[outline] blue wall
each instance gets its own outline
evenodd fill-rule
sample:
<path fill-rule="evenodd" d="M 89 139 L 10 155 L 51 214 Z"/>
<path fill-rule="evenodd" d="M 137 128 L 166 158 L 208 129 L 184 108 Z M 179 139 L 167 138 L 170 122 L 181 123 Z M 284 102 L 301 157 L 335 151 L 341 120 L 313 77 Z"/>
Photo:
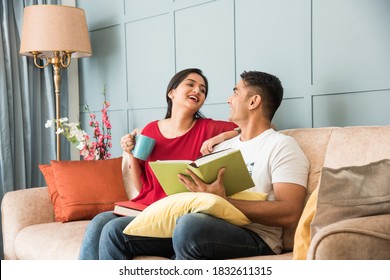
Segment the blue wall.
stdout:
<path fill-rule="evenodd" d="M 83 109 L 86 102 L 94 112 L 100 110 L 103 98 L 100 94 L 105 83 L 111 105 L 109 114 L 113 127 L 113 156 L 120 156 L 121 150 L 118 143 L 121 136 L 136 127 L 141 127 L 152 120 L 164 118 L 165 112 L 165 90 L 170 78 L 176 71 L 189 67 L 198 67 L 204 70 L 210 81 L 210 94 L 202 112 L 208 116 L 217 119 L 228 119 L 228 108 L 226 101 L 243 70 L 258 70 L 273 73 L 281 79 L 285 89 L 285 98 L 273 121 L 279 129 L 302 127 L 343 126 L 354 125 L 390 125 L 390 0 L 218 0 L 214 1 L 198 0 L 94 0 L 96 1 L 77 1 L 78 6 L 86 10 L 94 57 L 80 60 L 80 116 L 83 126 L 87 128 L 88 116 Z"/>

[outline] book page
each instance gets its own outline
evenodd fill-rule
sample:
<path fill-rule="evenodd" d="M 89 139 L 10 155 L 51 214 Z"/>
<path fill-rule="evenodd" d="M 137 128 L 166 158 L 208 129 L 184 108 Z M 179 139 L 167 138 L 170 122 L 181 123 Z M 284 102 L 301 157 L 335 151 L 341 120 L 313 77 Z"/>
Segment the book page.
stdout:
<path fill-rule="evenodd" d="M 176 163 L 185 163 L 189 164 L 193 162 L 190 160 L 158 160 L 155 162 L 162 163 L 169 163 L 167 164 Z"/>
<path fill-rule="evenodd" d="M 195 160 L 193 165 L 194 167 L 199 166 L 203 164 L 207 163 L 216 159 L 222 157 L 235 151 L 237 150 L 235 149 L 230 148 L 226 149 L 203 156 Z"/>

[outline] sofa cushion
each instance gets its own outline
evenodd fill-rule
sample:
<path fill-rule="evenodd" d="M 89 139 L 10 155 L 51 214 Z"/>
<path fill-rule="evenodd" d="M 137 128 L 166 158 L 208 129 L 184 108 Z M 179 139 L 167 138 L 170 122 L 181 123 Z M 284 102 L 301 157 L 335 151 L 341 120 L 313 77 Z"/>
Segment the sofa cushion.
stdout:
<path fill-rule="evenodd" d="M 63 223 L 55 222 L 38 224 L 25 227 L 17 234 L 15 241 L 15 252 L 17 259 L 32 260 L 74 260 L 78 259 L 79 251 L 84 234 L 89 221 L 75 221 L 68 223 Z"/>
<path fill-rule="evenodd" d="M 322 170 L 318 193 L 316 213 L 311 224 L 311 240 L 315 236 L 317 232 L 327 225 L 343 220 L 355 218 L 383 214 L 390 214 L 390 159 L 383 160 L 360 166 L 345 167 L 337 169 L 333 169 L 325 167 Z"/>
<path fill-rule="evenodd" d="M 62 222 L 91 219 L 97 214 L 101 212 L 113 210 L 115 202 L 127 200 L 127 196 L 125 190 L 122 177 L 122 157 L 118 158 L 94 161 L 51 161 L 56 185 L 61 202 L 62 214 Z"/>
<path fill-rule="evenodd" d="M 186 192 L 168 196 L 156 202 L 149 206 L 144 210 L 125 228 L 124 233 L 130 235 L 164 238 L 168 238 L 172 237 L 177 218 L 188 213 L 205 213 L 225 220 L 233 224 L 241 226 L 250 223 L 250 220 L 238 209 L 226 200 L 216 195 L 208 193 L 200 193 Z M 266 194 L 245 191 L 232 196 L 237 199 L 256 200 L 266 200 Z"/>
<path fill-rule="evenodd" d="M 293 259 L 306 259 L 307 254 L 311 241 L 319 230 L 326 226 L 343 220 L 360 217 L 390 213 L 390 175 L 387 170 L 390 170 L 390 160 L 387 159 L 361 166 L 344 167 L 339 169 L 323 168 L 317 189 L 311 195 L 306 205 L 301 217 L 295 234 L 294 243 Z"/>

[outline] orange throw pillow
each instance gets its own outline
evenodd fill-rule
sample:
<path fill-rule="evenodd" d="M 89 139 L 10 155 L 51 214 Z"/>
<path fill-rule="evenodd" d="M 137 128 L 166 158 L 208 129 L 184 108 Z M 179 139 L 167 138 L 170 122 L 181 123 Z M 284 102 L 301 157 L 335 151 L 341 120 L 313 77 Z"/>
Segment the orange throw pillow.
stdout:
<path fill-rule="evenodd" d="M 55 219 L 58 222 L 62 222 L 62 210 L 61 203 L 57 189 L 53 171 L 51 165 L 45 164 L 43 165 L 39 165 L 39 167 L 45 179 L 47 186 L 48 184 L 48 189 L 50 197 L 53 207 L 54 211 Z"/>
<path fill-rule="evenodd" d="M 112 159 L 85 161 L 51 161 L 56 186 L 61 201 L 62 211 L 62 221 L 65 222 L 77 220 L 89 220 L 99 213 L 113 210 L 115 202 L 127 200 L 127 197 L 122 177 L 122 171 L 121 167 L 122 161 L 122 157 Z"/>

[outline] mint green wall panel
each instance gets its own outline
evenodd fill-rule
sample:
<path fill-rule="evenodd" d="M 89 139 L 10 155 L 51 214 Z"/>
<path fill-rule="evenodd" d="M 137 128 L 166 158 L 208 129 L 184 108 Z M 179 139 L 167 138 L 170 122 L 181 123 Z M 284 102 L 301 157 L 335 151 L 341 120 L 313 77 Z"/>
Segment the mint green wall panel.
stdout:
<path fill-rule="evenodd" d="M 88 58 L 79 59 L 80 79 L 80 108 L 83 112 L 86 102 L 89 106 L 92 111 L 101 110 L 103 99 L 102 90 L 106 84 L 107 99 L 111 104 L 111 109 L 116 109 L 121 108 L 126 102 L 126 71 L 124 47 L 124 36 L 120 25 L 100 29 L 90 32 L 91 43 L 93 50 L 93 55 Z"/>
<path fill-rule="evenodd" d="M 172 4 L 173 0 L 125 0 L 125 11 L 126 17 L 129 17 L 131 19 L 140 19 L 148 17 L 152 15 L 157 15 L 166 12 L 170 8 L 170 4 Z"/>
<path fill-rule="evenodd" d="M 257 70 L 271 73 L 279 77 L 283 83 L 286 90 L 285 97 L 300 96 L 300 91 L 295 90 L 295 87 L 309 86 L 311 83 L 311 38 L 310 29 L 311 17 L 310 1 L 306 0 L 275 0 L 273 1 L 245 0 L 236 1 L 236 47 L 237 77 L 244 70 Z"/>
<path fill-rule="evenodd" d="M 129 0 L 114 0 L 108 1 L 102 0 L 98 1 L 94 0 L 89 1 L 85 0 L 77 0 L 77 7 L 84 9 L 86 12 L 86 16 L 89 30 L 93 30 L 112 25 L 119 24 L 123 20 L 124 10 L 124 2 Z"/>
<path fill-rule="evenodd" d="M 193 6 L 201 4 L 208 2 L 216 1 L 214 0 L 171 0 L 176 4 L 178 4 L 186 7 L 187 6 Z M 178 8 L 180 8 L 179 6 Z"/>
<path fill-rule="evenodd" d="M 147 124 L 152 121 L 156 120 L 160 120 L 164 118 L 166 113 L 166 109 L 165 107 L 163 108 L 157 108 L 137 109 L 129 111 L 128 118 L 129 116 L 129 129 L 130 133 L 133 129 L 137 128 L 141 128 L 141 129 Z"/>
<path fill-rule="evenodd" d="M 278 130 L 290 128 L 307 127 L 307 122 L 306 118 L 307 114 L 306 110 L 307 106 L 306 106 L 304 98 L 292 98 L 290 99 L 284 99 L 281 105 L 277 111 L 272 122 Z"/>
<path fill-rule="evenodd" d="M 144 109 L 146 108 L 166 106 L 165 92 L 168 82 L 175 72 L 174 46 L 173 27 L 173 22 L 168 13 L 161 15 L 136 21 L 126 23 L 126 54 L 128 98 L 130 108 Z"/>
<path fill-rule="evenodd" d="M 382 91 L 362 92 L 329 95 L 321 95 L 313 97 L 313 109 L 314 113 L 313 118 L 313 127 L 336 126 L 371 125 L 390 125 L 390 112 L 389 108 L 390 100 L 390 90 L 380 90 Z"/>
<path fill-rule="evenodd" d="M 207 3 L 175 11 L 176 56 L 176 60 L 177 70 L 192 67 L 196 67 L 203 70 L 209 81 L 209 95 L 206 101 L 206 104 L 222 102 L 226 100 L 226 94 L 231 92 L 234 85 L 235 74 L 234 55 L 234 4 L 232 0 L 222 0 Z"/>
<path fill-rule="evenodd" d="M 371 90 L 375 89 L 390 88 L 390 0 L 328 0 L 326 1 L 313 1 L 313 77 L 314 85 L 325 88 L 330 92 Z"/>
<path fill-rule="evenodd" d="M 120 146 L 120 140 L 123 135 L 128 131 L 127 124 L 127 116 L 126 111 L 121 110 L 119 111 L 110 111 L 109 114 L 110 121 L 112 125 L 112 131 L 111 129 L 112 137 L 112 148 L 110 151 L 112 155 L 112 157 L 117 157 L 121 156 L 123 151 L 121 147 Z"/>

